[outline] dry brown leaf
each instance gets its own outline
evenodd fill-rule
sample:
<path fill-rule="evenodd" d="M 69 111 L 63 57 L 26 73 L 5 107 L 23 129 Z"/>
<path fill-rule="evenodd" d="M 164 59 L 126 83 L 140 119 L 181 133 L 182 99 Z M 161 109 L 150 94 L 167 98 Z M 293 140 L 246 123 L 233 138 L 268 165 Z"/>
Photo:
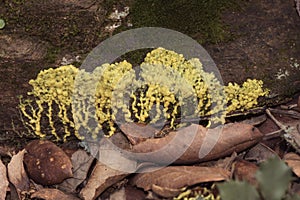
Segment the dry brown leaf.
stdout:
<path fill-rule="evenodd" d="M 264 144 L 263 143 L 259 143 L 253 147 L 246 153 L 245 158 L 246 160 L 250 161 L 254 161 L 258 163 L 260 163 L 277 155 L 276 152 Z"/>
<path fill-rule="evenodd" d="M 291 186 L 290 193 L 292 194 L 296 194 L 300 195 L 300 183 L 297 183 L 295 180 Z"/>
<path fill-rule="evenodd" d="M 237 157 L 238 156 L 236 152 L 233 152 L 230 157 L 226 157 L 222 159 L 219 159 L 216 163 L 215 167 L 219 167 L 227 170 L 231 169 L 234 161 Z"/>
<path fill-rule="evenodd" d="M 0 146 L 0 156 L 2 157 L 9 156 L 7 157 L 12 157 L 12 154 L 13 156 L 16 148 L 15 147 L 11 147 L 3 145 L 4 146 Z"/>
<path fill-rule="evenodd" d="M 233 164 L 237 157 L 238 157 L 236 152 L 233 152 L 231 156 L 229 156 L 216 160 L 204 162 L 197 164 L 197 166 L 213 167 L 217 167 L 222 168 L 228 170 L 230 170 L 231 169 Z"/>
<path fill-rule="evenodd" d="M 116 146 L 122 149 L 128 149 L 130 148 L 130 144 L 126 136 L 120 132 L 117 132 L 114 134 L 110 137 L 109 136 L 109 141 L 113 143 Z M 106 139 L 108 139 L 107 137 Z"/>
<path fill-rule="evenodd" d="M 126 200 L 144 200 L 146 199 L 146 195 L 143 190 L 139 189 L 128 184 L 128 185 L 125 186 L 125 188 Z"/>
<path fill-rule="evenodd" d="M 253 125 L 253 126 L 257 126 L 261 124 L 267 120 L 267 116 L 266 114 L 262 114 L 264 115 L 255 116 L 248 119 L 242 121 L 242 123 Z"/>
<path fill-rule="evenodd" d="M 154 187 L 154 191 L 159 192 L 159 195 L 167 197 L 171 194 L 170 191 L 175 192 L 182 188 L 200 183 L 216 181 L 220 181 L 228 179 L 230 176 L 230 172 L 221 168 L 212 167 L 190 166 L 170 166 L 151 172 L 145 173 L 141 173 L 134 176 L 131 183 L 136 186 L 142 188 L 146 191 L 152 190 Z"/>
<path fill-rule="evenodd" d="M 153 192 L 162 197 L 168 198 L 178 196 L 181 192 L 182 194 L 183 189 L 182 188 L 180 189 L 175 189 L 164 187 L 163 187 L 153 184 L 151 189 L 152 189 Z"/>
<path fill-rule="evenodd" d="M 284 155 L 284 158 L 283 158 L 289 167 L 291 167 L 293 172 L 299 177 L 300 177 L 300 156 L 298 154 L 294 153 L 286 153 L 288 154 Z"/>
<path fill-rule="evenodd" d="M 77 186 L 81 184 L 86 178 L 89 170 L 94 159 L 92 156 L 88 155 L 86 151 L 82 150 L 77 150 L 77 151 L 73 153 L 71 158 L 73 169 L 73 177 L 67 179 L 60 184 L 59 183 L 58 188 L 66 192 L 71 193 L 77 192 L 76 191 Z"/>
<path fill-rule="evenodd" d="M 257 181 L 256 180 L 255 175 L 258 169 L 258 166 L 257 166 L 253 163 L 243 160 L 239 159 L 241 160 L 236 161 L 234 165 L 234 173 L 233 171 L 234 177 L 238 180 L 243 181 L 247 181 L 251 184 L 253 185 L 257 185 Z"/>
<path fill-rule="evenodd" d="M 99 162 L 98 161 L 85 187 L 81 190 L 80 195 L 81 198 L 85 200 L 93 200 L 97 198 L 103 191 L 112 185 L 116 183 L 124 178 L 129 174 L 127 173 L 113 169 Z"/>
<path fill-rule="evenodd" d="M 69 194 L 65 194 L 65 193 L 57 189 L 49 188 L 44 188 L 34 192 L 31 196 L 31 198 L 40 198 L 46 200 L 80 200 L 80 199 L 74 196 Z"/>
<path fill-rule="evenodd" d="M 116 141 L 112 141 L 111 138 L 102 138 L 98 149 L 98 160 L 102 163 L 107 165 L 114 169 L 121 171 L 134 173 L 136 171 L 137 167 L 137 161 L 135 160 L 128 159 L 125 155 L 128 150 L 128 149 L 123 150 L 125 149 L 119 147 L 116 145 Z"/>
<path fill-rule="evenodd" d="M 16 189 L 17 192 L 20 199 L 21 199 L 21 192 L 23 191 L 27 191 L 29 190 L 30 182 L 28 177 L 26 173 L 24 168 L 23 161 L 24 155 L 26 151 L 24 150 L 22 150 L 12 157 L 11 161 L 10 162 L 7 167 L 9 181 L 13 184 Z"/>
<path fill-rule="evenodd" d="M 134 155 L 128 154 L 133 159 L 165 164 L 169 164 L 173 162 L 177 164 L 188 164 L 211 160 L 223 157 L 231 154 L 234 152 L 240 152 L 257 143 L 263 136 L 258 129 L 251 125 L 240 123 L 232 123 L 212 129 L 207 129 L 200 125 L 193 124 L 177 131 L 171 132 L 166 136 L 162 138 L 151 138 L 132 147 L 131 151 L 135 153 Z"/>
<path fill-rule="evenodd" d="M 300 139 L 299 120 L 289 120 L 286 122 L 282 123 L 282 122 L 277 120 L 272 114 L 271 112 L 278 112 L 284 115 L 286 112 L 287 111 L 269 108 L 266 111 L 266 112 L 273 122 L 280 128 L 280 132 L 277 132 L 277 134 L 272 133 L 266 135 L 268 136 L 263 139 L 271 138 L 269 137 L 279 136 L 278 133 L 280 134 L 283 130 L 284 134 L 281 134 L 281 137 L 285 139 L 285 141 L 291 145 L 299 154 L 300 152 Z"/>
<path fill-rule="evenodd" d="M 130 142 L 131 144 L 135 145 L 143 141 L 145 141 L 145 139 L 153 137 L 159 130 L 149 125 L 140 124 L 134 123 L 125 123 L 120 126 L 120 128 L 122 131 L 126 136 Z"/>
<path fill-rule="evenodd" d="M 27 171 L 31 179 L 32 179 L 37 183 L 44 185 L 52 185 L 60 183 L 67 178 L 72 177 L 72 164 L 70 158 L 66 155 L 64 151 L 53 143 L 49 141 L 43 140 L 36 140 L 29 143 L 25 148 L 27 152 L 24 156 L 24 162 L 26 166 Z"/>
<path fill-rule="evenodd" d="M 0 181 L 1 179 L 0 184 L 0 200 L 5 200 L 7 189 L 8 191 L 8 187 L 9 183 L 7 179 L 7 172 L 6 167 L 2 162 L 0 159 Z"/>
<path fill-rule="evenodd" d="M 124 187 L 121 188 L 121 189 L 114 192 L 109 196 L 109 200 L 127 200 L 126 196 L 126 192 Z"/>

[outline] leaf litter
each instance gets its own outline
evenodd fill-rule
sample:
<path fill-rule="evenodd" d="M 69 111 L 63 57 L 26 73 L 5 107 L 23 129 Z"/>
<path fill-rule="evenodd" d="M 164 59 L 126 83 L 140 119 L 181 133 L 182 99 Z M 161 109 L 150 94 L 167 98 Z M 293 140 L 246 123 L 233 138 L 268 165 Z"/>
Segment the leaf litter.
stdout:
<path fill-rule="evenodd" d="M 28 177 L 28 168 L 24 168 L 23 161 L 28 164 L 28 160 L 22 157 L 30 155 L 24 150 L 13 156 L 7 167 L 7 173 L 5 166 L 0 164 L 0 176 L 8 175 L 9 180 L 16 189 L 20 200 L 24 197 L 24 192 L 31 193 L 31 198 L 40 198 L 48 200 L 57 199 L 99 199 L 103 193 L 109 199 L 119 198 L 130 199 L 126 191 L 130 188 L 130 194 L 145 194 L 151 195 L 157 199 L 164 198 L 170 199 L 174 197 L 187 195 L 188 191 L 204 184 L 220 182 L 231 180 L 237 180 L 241 182 L 227 182 L 241 188 L 245 193 L 253 191 L 253 187 L 263 183 L 267 185 L 276 180 L 267 180 L 271 175 L 265 170 L 257 176 L 258 164 L 278 154 L 266 141 L 274 137 L 280 137 L 287 129 L 281 129 L 277 135 L 262 133 L 255 127 L 265 123 L 265 115 L 250 120 L 232 123 L 213 129 L 208 129 L 199 125 L 193 124 L 177 131 L 171 131 L 162 137 L 156 138 L 157 129 L 149 127 L 145 128 L 138 124 L 128 124 L 120 128 L 123 132 L 110 139 L 104 138 L 100 141 L 99 152 L 103 159 L 109 159 L 114 162 L 112 166 L 130 165 L 131 172 L 124 172 L 99 161 L 95 163 L 95 158 L 83 150 L 76 150 L 69 159 L 62 152 L 58 154 L 64 161 L 70 162 L 68 175 L 63 182 L 57 185 L 46 183 L 39 185 L 34 184 Z M 299 176 L 299 156 L 297 152 L 283 153 L 285 162 L 291 167 L 295 175 Z M 288 117 L 295 119 L 288 122 L 280 122 L 285 127 L 295 127 L 291 135 L 298 139 L 297 130 L 298 118 L 290 116 L 295 112 L 288 112 Z M 4 180 L 2 185 L 0 185 L 1 197 L 5 197 L 7 193 L 14 192 Z M 118 157 L 118 152 L 113 145 L 117 143 L 126 152 L 122 158 Z M 185 145 L 187 145 L 186 151 L 175 159 L 173 154 Z M 192 132 L 196 134 L 191 143 L 185 139 L 185 135 Z M 281 194 L 288 190 L 282 186 L 292 179 L 288 178 L 283 185 L 277 185 L 273 187 L 283 187 L 279 190 Z M 122 182 L 126 184 L 119 190 L 109 190 Z M 284 176 L 289 171 L 283 166 L 273 171 L 282 170 Z M 169 145 L 172 140 L 174 142 L 166 152 L 161 151 L 164 146 Z M 139 153 L 155 152 L 157 151 L 161 153 L 144 156 Z M 173 160 L 168 167 L 162 167 L 166 161 Z M 121 137 L 123 133 L 130 143 L 128 146 L 125 139 Z M 62 151 L 59 147 L 55 146 L 58 152 Z M 285 111 L 276 111 L 283 115 Z M 220 159 L 230 155 L 224 161 Z M 257 198 L 254 191 L 252 198 Z M 43 151 L 39 150 L 36 157 Z M 130 153 L 136 153 L 132 158 Z M 273 195 L 269 192 L 263 195 Z M 129 179 L 129 183 L 123 181 Z M 120 143 L 120 136 L 123 141 Z M 6 156 L 12 154 L 2 154 Z M 34 187 L 34 191 L 29 192 Z M 141 199 L 146 197 L 141 195 Z M 140 128 L 135 129 L 136 125 Z"/>
<path fill-rule="evenodd" d="M 44 188 L 34 192 L 31 196 L 31 198 L 41 198 L 45 200 L 80 200 L 80 199 L 72 195 L 63 193 L 63 192 L 57 189 L 51 188 Z"/>
<path fill-rule="evenodd" d="M 300 177 L 300 156 L 297 154 L 292 152 L 285 154 L 283 158 L 284 160 L 287 164 L 298 177 Z"/>
<path fill-rule="evenodd" d="M 230 172 L 221 168 L 212 167 L 190 166 L 169 166 L 152 172 L 142 173 L 135 175 L 131 181 L 133 185 L 138 186 L 136 187 L 142 188 L 146 191 L 152 190 L 161 196 L 166 197 L 175 196 L 181 192 L 183 188 L 197 184 L 201 183 L 217 181 L 222 181 L 230 178 Z"/>
<path fill-rule="evenodd" d="M 85 181 L 85 180 L 88 175 L 88 173 L 93 161 L 94 161 L 94 157 L 93 157 L 86 152 L 86 151 L 80 149 L 73 153 L 71 158 L 73 169 L 73 177 L 67 179 L 57 186 L 60 189 L 69 193 L 76 193 L 77 188 L 81 183 Z"/>
<path fill-rule="evenodd" d="M 167 149 L 164 149 L 158 153 L 154 154 L 142 154 L 139 156 L 135 155 L 137 159 L 157 163 L 167 163 L 173 160 L 175 164 L 188 164 L 206 161 L 228 156 L 234 152 L 240 152 L 250 147 L 260 141 L 263 136 L 258 129 L 251 125 L 240 123 L 234 123 L 230 124 L 227 124 L 223 127 L 219 127 L 212 129 L 208 129 L 200 125 L 193 124 L 177 131 L 173 131 L 163 138 L 150 138 L 132 147 L 132 152 L 137 153 L 145 153 L 154 152 L 163 148 L 168 147 Z M 179 149 L 185 148 L 183 154 L 178 156 L 174 161 L 174 159 Z M 202 151 L 202 155 L 198 154 Z M 193 137 L 191 142 L 190 137 Z"/>
<path fill-rule="evenodd" d="M 30 180 L 28 177 L 23 164 L 23 158 L 25 153 L 26 153 L 25 149 L 13 156 L 10 162 L 7 167 L 7 171 L 9 180 L 9 182 L 11 182 L 15 188 L 17 192 L 19 198 L 20 200 L 22 195 L 21 193 L 30 189 Z"/>
<path fill-rule="evenodd" d="M 130 174 L 124 172 L 113 169 L 104 164 L 97 162 L 97 163 L 85 187 L 81 190 L 80 195 L 81 198 L 85 200 L 93 200 L 97 198 L 103 191 L 112 185 L 123 179 Z"/>
<path fill-rule="evenodd" d="M 9 183 L 7 177 L 7 170 L 5 166 L 0 159 L 0 181 L 1 179 L 0 184 L 0 199 L 3 200 L 5 199 L 7 191 L 8 191 L 8 187 Z"/>

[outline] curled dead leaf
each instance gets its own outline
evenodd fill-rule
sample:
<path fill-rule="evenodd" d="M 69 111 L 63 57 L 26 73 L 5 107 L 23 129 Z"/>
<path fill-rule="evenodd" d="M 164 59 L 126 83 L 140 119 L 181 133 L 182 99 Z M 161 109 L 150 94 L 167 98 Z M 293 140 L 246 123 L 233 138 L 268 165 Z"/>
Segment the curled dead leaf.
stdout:
<path fill-rule="evenodd" d="M 190 164 L 220 158 L 231 154 L 234 152 L 240 152 L 257 143 L 263 136 L 259 130 L 252 125 L 240 123 L 232 123 L 212 129 L 208 129 L 200 125 L 193 124 L 180 130 L 171 132 L 166 136 L 162 138 L 152 138 L 133 146 L 131 150 L 134 154 L 128 154 L 129 158 L 139 160 L 165 164 L 175 163 L 178 164 Z"/>
<path fill-rule="evenodd" d="M 135 200 L 142 200 L 146 199 L 146 195 L 142 190 L 138 189 L 137 188 L 132 186 L 128 184 L 128 185 L 125 186 L 125 188 L 126 200 L 134 199 L 132 198 L 133 196 Z"/>
<path fill-rule="evenodd" d="M 0 184 L 0 199 L 3 200 L 6 198 L 6 191 L 7 193 L 9 183 L 7 179 L 7 172 L 6 167 L 2 162 L 0 159 L 0 181 L 1 179 Z"/>
<path fill-rule="evenodd" d="M 124 187 L 121 188 L 121 189 L 114 192 L 109 196 L 109 200 L 124 200 L 128 199 L 126 197 L 126 192 Z"/>
<path fill-rule="evenodd" d="M 259 125 L 266 121 L 267 119 L 267 118 L 266 114 L 262 114 L 264 115 L 255 116 L 248 119 L 243 120 L 242 123 L 249 124 L 255 126 Z"/>
<path fill-rule="evenodd" d="M 9 156 L 7 157 L 12 157 L 13 154 L 14 156 L 15 148 L 16 147 L 11 147 L 3 145 L 1 145 L 0 148 L 0 156 L 2 157 Z"/>
<path fill-rule="evenodd" d="M 75 193 L 78 186 L 79 185 L 86 179 L 88 172 L 91 166 L 94 159 L 95 158 L 90 155 L 88 155 L 86 151 L 82 150 L 77 150 L 77 151 L 73 153 L 71 158 L 73 169 L 74 174 L 72 178 L 69 178 L 65 180 L 60 184 L 59 183 L 58 188 L 66 192 L 71 193 Z"/>
<path fill-rule="evenodd" d="M 57 189 L 49 188 L 44 188 L 34 192 L 31 196 L 31 198 L 40 198 L 46 200 L 80 200 L 80 199 L 74 196 L 69 194 L 65 194 L 65 193 Z"/>
<path fill-rule="evenodd" d="M 153 192 L 160 196 L 167 198 L 178 196 L 181 192 L 182 194 L 183 189 L 182 188 L 180 189 L 175 189 L 164 187 L 163 187 L 153 184 L 151 189 L 152 189 Z"/>
<path fill-rule="evenodd" d="M 23 161 L 24 155 L 26 151 L 24 150 L 22 150 L 12 157 L 11 161 L 10 162 L 7 167 L 9 181 L 13 184 L 16 189 L 16 190 L 18 194 L 20 200 L 21 198 L 21 192 L 30 190 L 29 189 L 30 183 L 30 181 L 28 177 L 24 168 Z"/>
<path fill-rule="evenodd" d="M 188 166 L 170 166 L 154 171 L 145 173 L 141 173 L 136 175 L 132 178 L 131 183 L 136 186 L 142 188 L 146 191 L 153 190 L 154 192 L 158 192 L 159 195 L 165 197 L 169 197 L 172 195 L 176 196 L 176 195 L 182 188 L 193 185 L 206 182 L 221 181 L 228 179 L 230 176 L 230 172 L 224 169 L 215 167 Z"/>
<path fill-rule="evenodd" d="M 128 173 L 116 170 L 109 167 L 99 162 L 98 161 L 85 187 L 81 190 L 80 195 L 81 198 L 85 200 L 93 200 L 97 198 L 103 191 L 112 185 L 126 177 Z"/>
<path fill-rule="evenodd" d="M 283 157 L 285 158 L 283 158 L 289 167 L 291 167 L 293 172 L 299 177 L 300 177 L 300 156 L 298 154 L 294 153 L 290 152 L 292 153 L 288 153 Z"/>
<path fill-rule="evenodd" d="M 255 161 L 256 163 L 260 163 L 269 159 L 277 155 L 276 152 L 266 145 L 262 143 L 258 143 L 258 144 L 254 146 L 247 152 L 245 156 L 245 160 L 251 161 Z"/>
<path fill-rule="evenodd" d="M 151 126 L 142 124 L 134 123 L 125 123 L 121 125 L 120 128 L 122 131 L 126 136 L 130 142 L 131 144 L 135 145 L 141 142 L 147 140 L 145 139 L 150 138 L 154 136 L 159 130 Z"/>
<path fill-rule="evenodd" d="M 105 198 L 105 197 L 102 199 L 117 200 L 144 200 L 149 198 L 146 198 L 146 195 L 142 190 L 138 189 L 137 188 L 130 185 L 125 185 L 127 186 L 124 186 L 120 189 L 115 191 L 110 194 L 109 198 Z"/>
<path fill-rule="evenodd" d="M 25 148 L 27 152 L 24 156 L 24 161 L 29 177 L 37 183 L 44 185 L 52 185 L 60 183 L 67 178 L 72 177 L 72 164 L 70 158 L 66 155 L 64 151 L 53 143 L 49 141 L 36 140 L 29 143 Z"/>
<path fill-rule="evenodd" d="M 240 181 L 246 181 L 253 185 L 257 186 L 257 182 L 255 176 L 255 175 L 258 169 L 258 166 L 257 166 L 253 163 L 243 160 L 239 159 L 241 160 L 237 160 L 234 164 L 234 169 L 233 173 L 235 178 Z"/>

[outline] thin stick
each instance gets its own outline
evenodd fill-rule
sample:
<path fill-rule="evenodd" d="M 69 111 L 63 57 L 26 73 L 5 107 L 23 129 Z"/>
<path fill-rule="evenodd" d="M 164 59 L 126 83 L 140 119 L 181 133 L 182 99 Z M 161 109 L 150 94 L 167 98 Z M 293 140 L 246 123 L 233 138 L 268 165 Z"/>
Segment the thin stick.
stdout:
<path fill-rule="evenodd" d="M 296 150 L 296 152 L 300 154 L 300 143 L 297 135 L 294 134 L 296 130 L 296 134 L 298 134 L 299 134 L 298 127 L 291 126 L 287 126 L 278 121 L 271 113 L 269 109 L 266 109 L 266 111 L 267 115 L 271 118 L 278 127 L 280 127 L 280 131 L 284 131 L 285 132 L 282 136 L 286 141 L 287 142 Z"/>
<path fill-rule="evenodd" d="M 288 130 L 288 126 L 283 125 L 283 124 L 276 119 L 271 113 L 269 109 L 266 109 L 266 112 L 267 114 L 274 122 L 281 130 L 287 131 Z"/>

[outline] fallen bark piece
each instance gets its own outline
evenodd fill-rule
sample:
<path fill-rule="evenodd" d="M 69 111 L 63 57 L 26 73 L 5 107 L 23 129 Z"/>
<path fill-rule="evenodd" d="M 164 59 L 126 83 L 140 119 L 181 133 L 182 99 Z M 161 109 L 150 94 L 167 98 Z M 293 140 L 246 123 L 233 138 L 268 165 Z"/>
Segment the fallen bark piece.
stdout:
<path fill-rule="evenodd" d="M 7 192 L 9 183 L 7 179 L 7 172 L 6 167 L 2 162 L 0 159 L 0 181 L 1 179 L 0 184 L 0 199 L 3 200 L 6 198 L 6 194 Z"/>
<path fill-rule="evenodd" d="M 40 198 L 46 200 L 80 200 L 80 199 L 74 196 L 69 194 L 65 194 L 65 193 L 57 189 L 48 188 L 44 188 L 34 192 L 31 196 L 31 198 Z"/>
<path fill-rule="evenodd" d="M 16 189 L 16 190 L 20 200 L 21 198 L 21 193 L 24 191 L 29 191 L 30 181 L 28 177 L 24 168 L 23 161 L 25 150 L 22 150 L 12 157 L 12 158 L 10 162 L 7 167 L 9 181 L 13 184 Z"/>
<path fill-rule="evenodd" d="M 80 193 L 80 197 L 85 200 L 93 200 L 97 198 L 103 191 L 112 185 L 116 183 L 124 178 L 128 175 L 128 173 L 116 170 L 111 168 L 106 165 L 99 162 L 98 161 L 87 183 Z"/>
<path fill-rule="evenodd" d="M 201 183 L 217 181 L 222 181 L 230 178 L 230 171 L 221 168 L 213 167 L 189 166 L 170 166 L 158 170 L 146 173 L 141 173 L 134 176 L 131 181 L 132 184 L 147 191 L 151 190 L 161 196 L 166 197 L 170 197 L 178 195 L 181 191 L 179 190 L 185 187 L 190 186 Z"/>
<path fill-rule="evenodd" d="M 53 143 L 49 141 L 36 140 L 29 143 L 25 148 L 28 153 L 24 155 L 24 161 L 29 177 L 37 183 L 44 185 L 52 185 L 61 183 L 65 179 L 73 176 L 72 169 L 72 164 L 70 158 L 66 155 L 64 151 Z"/>
<path fill-rule="evenodd" d="M 131 150 L 132 154 L 127 155 L 132 159 L 164 164 L 168 164 L 172 163 L 179 164 L 189 164 L 216 159 L 230 155 L 234 152 L 240 152 L 257 143 L 263 136 L 261 132 L 252 125 L 240 123 L 232 123 L 217 127 L 213 129 L 208 129 L 200 125 L 193 124 L 187 127 L 171 132 L 166 136 L 162 138 L 152 138 L 133 146 Z"/>
<path fill-rule="evenodd" d="M 288 154 L 284 155 L 284 160 L 287 164 L 298 177 L 300 177 L 300 156 L 298 154 L 294 153 L 286 153 Z"/>

